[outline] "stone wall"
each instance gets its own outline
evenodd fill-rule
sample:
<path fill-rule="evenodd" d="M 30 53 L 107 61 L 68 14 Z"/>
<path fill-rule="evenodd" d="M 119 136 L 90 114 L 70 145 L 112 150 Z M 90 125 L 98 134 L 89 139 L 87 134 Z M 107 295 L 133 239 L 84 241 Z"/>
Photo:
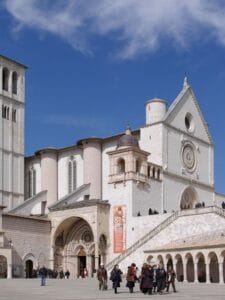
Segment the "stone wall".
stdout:
<path fill-rule="evenodd" d="M 11 240 L 13 244 L 13 277 L 23 277 L 24 275 L 25 263 L 28 259 L 33 261 L 33 265 L 34 269 L 35 269 L 44 264 L 47 267 L 49 267 L 50 241 L 50 229 L 51 231 L 50 221 L 38 218 L 25 217 L 13 215 L 5 214 L 3 217 L 3 230 L 5 233 L 5 247 L 9 246 L 9 241 Z"/>

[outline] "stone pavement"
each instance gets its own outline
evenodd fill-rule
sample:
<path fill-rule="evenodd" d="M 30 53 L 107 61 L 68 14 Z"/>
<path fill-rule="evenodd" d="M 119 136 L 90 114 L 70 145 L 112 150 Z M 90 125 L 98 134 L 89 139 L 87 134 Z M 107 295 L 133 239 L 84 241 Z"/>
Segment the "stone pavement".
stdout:
<path fill-rule="evenodd" d="M 179 292 L 175 294 L 171 292 L 162 296 L 158 295 L 149 296 L 141 294 L 138 290 L 138 286 L 136 286 L 134 294 L 130 294 L 125 286 L 125 282 L 122 283 L 122 286 L 119 290 L 119 294 L 114 294 L 112 289 L 103 292 L 98 291 L 98 285 L 95 279 L 86 279 L 68 280 L 52 279 L 47 280 L 47 285 L 44 287 L 40 287 L 40 283 L 39 279 L 14 279 L 10 280 L 0 279 L 0 300 L 72 300 L 95 299 L 120 300 L 124 299 L 128 300 L 137 299 L 144 299 L 148 298 L 160 300 L 163 299 L 177 300 L 181 299 L 188 300 L 197 300 L 201 299 L 208 300 L 225 300 L 225 285 L 214 284 L 210 285 L 204 284 L 176 284 Z"/>

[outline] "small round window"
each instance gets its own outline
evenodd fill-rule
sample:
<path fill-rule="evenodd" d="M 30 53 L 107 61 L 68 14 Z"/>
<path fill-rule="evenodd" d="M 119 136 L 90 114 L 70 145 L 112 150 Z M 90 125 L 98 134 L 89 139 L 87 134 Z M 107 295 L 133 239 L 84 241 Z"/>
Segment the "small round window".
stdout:
<path fill-rule="evenodd" d="M 186 129 L 190 132 L 193 132 L 195 128 L 195 126 L 192 115 L 189 113 L 187 113 L 185 117 L 185 125 Z"/>

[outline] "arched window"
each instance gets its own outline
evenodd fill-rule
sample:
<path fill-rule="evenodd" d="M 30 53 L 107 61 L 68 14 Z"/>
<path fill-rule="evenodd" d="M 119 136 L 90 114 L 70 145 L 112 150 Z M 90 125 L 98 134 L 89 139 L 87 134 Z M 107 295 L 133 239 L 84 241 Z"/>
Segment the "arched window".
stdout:
<path fill-rule="evenodd" d="M 35 194 L 36 196 L 36 170 L 33 168 L 32 167 L 29 171 L 29 198 L 34 196 Z"/>
<path fill-rule="evenodd" d="M 68 163 L 68 193 L 71 193 L 76 190 L 77 186 L 77 168 L 76 161 L 72 158 Z"/>
<path fill-rule="evenodd" d="M 12 92 L 15 94 L 17 94 L 17 89 L 18 77 L 17 72 L 13 72 L 12 77 Z"/>
<path fill-rule="evenodd" d="M 120 174 L 125 173 L 125 160 L 122 158 L 118 160 L 117 168 L 118 172 L 116 173 Z"/>
<path fill-rule="evenodd" d="M 9 81 L 9 70 L 7 68 L 3 68 L 3 73 L 2 82 L 2 86 L 3 90 L 8 91 Z"/>

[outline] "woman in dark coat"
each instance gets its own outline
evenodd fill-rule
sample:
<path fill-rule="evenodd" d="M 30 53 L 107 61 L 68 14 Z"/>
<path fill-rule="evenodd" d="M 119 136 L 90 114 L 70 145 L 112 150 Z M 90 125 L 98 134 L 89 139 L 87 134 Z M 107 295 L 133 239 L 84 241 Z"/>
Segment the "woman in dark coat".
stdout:
<path fill-rule="evenodd" d="M 153 271 L 152 267 L 146 264 L 144 264 L 142 268 L 141 276 L 141 280 L 140 287 L 141 291 L 145 294 L 152 294 L 153 282 Z"/>
<path fill-rule="evenodd" d="M 133 289 L 135 285 L 136 275 L 136 266 L 133 262 L 131 265 L 131 266 L 128 267 L 127 278 L 127 286 L 129 289 L 131 294 L 132 292 L 133 294 Z"/>
<path fill-rule="evenodd" d="M 117 293 L 117 288 L 120 287 L 120 282 L 122 281 L 121 274 L 122 276 L 122 271 L 120 270 L 118 265 L 115 265 L 111 273 L 110 280 L 112 281 L 113 285 L 114 292 Z"/>
<path fill-rule="evenodd" d="M 157 288 L 157 292 L 160 294 L 162 294 L 162 291 L 165 289 L 166 285 L 166 272 L 162 265 L 160 264 L 156 272 Z"/>

